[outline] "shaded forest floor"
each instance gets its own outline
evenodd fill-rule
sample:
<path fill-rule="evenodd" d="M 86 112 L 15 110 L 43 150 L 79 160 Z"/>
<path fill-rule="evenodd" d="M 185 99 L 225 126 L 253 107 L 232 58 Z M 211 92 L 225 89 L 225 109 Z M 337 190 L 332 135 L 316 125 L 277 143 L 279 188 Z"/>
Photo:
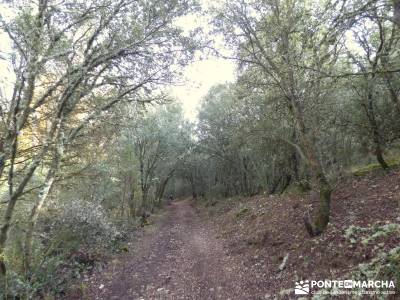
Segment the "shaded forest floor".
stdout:
<path fill-rule="evenodd" d="M 370 279 L 399 281 L 395 286 L 400 286 L 400 259 L 398 255 L 400 242 L 400 170 L 396 169 L 386 173 L 382 171 L 374 172 L 362 177 L 354 177 L 340 183 L 336 188 L 332 196 L 331 211 L 331 220 L 326 231 L 320 236 L 313 238 L 309 237 L 304 227 L 303 218 L 307 209 L 311 211 L 317 207 L 318 198 L 312 194 L 297 195 L 291 194 L 262 196 L 240 199 L 227 199 L 208 208 L 209 214 L 213 217 L 215 226 L 219 229 L 219 235 L 228 242 L 228 248 L 234 257 L 240 257 L 249 275 L 270 294 L 279 299 L 294 299 L 294 282 L 300 280 Z M 394 258 L 385 256 L 391 249 L 397 249 Z M 380 269 L 383 264 L 389 266 Z M 360 267 L 365 269 L 360 273 Z"/>
<path fill-rule="evenodd" d="M 206 205 L 185 200 L 173 203 L 162 214 L 155 217 L 153 224 L 147 227 L 131 251 L 117 257 L 109 263 L 103 272 L 93 275 L 89 281 L 89 286 L 80 298 L 97 299 L 293 299 L 294 281 L 301 280 L 348 279 L 357 272 L 359 264 L 366 266 L 400 244 L 400 221 L 399 217 L 400 187 L 400 171 L 396 169 L 384 174 L 380 173 L 349 179 L 336 187 L 332 201 L 332 218 L 327 230 L 320 236 L 312 239 L 307 236 L 302 219 L 306 210 L 315 208 L 317 199 L 312 195 L 296 195 L 290 194 L 226 199 Z M 383 279 L 398 280 L 393 273 L 386 273 L 381 271 L 373 275 Z M 391 263 L 399 271 L 400 259 Z"/>

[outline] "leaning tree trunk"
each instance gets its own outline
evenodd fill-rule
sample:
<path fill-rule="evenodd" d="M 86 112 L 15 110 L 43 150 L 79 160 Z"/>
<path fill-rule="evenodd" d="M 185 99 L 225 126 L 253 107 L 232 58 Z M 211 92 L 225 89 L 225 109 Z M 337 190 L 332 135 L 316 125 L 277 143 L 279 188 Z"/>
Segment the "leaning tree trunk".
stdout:
<path fill-rule="evenodd" d="M 46 154 L 49 147 L 49 141 L 46 141 L 40 153 L 33 160 L 28 167 L 28 169 L 22 180 L 16 188 L 14 192 L 10 196 L 9 200 L 7 203 L 7 207 L 4 215 L 2 227 L 0 229 L 0 287 L 5 286 L 6 280 L 6 274 L 7 270 L 5 260 L 5 252 L 6 244 L 8 237 L 9 230 L 11 226 L 11 222 L 15 207 L 16 203 L 23 192 L 26 186 L 32 177 L 44 156 Z"/>
<path fill-rule="evenodd" d="M 28 226 L 26 230 L 25 240 L 24 255 L 24 267 L 26 276 L 29 280 L 31 272 L 32 251 L 32 247 L 33 235 L 39 215 L 40 210 L 45 202 L 52 187 L 55 179 L 54 172 L 49 172 L 44 187 L 40 193 L 38 202 L 34 205 L 29 216 L 28 222 Z"/>
<path fill-rule="evenodd" d="M 386 162 L 383 156 L 383 152 L 380 143 L 379 138 L 374 132 L 375 153 L 376 159 L 383 169 L 388 169 L 389 167 L 389 166 Z"/>
<path fill-rule="evenodd" d="M 62 124 L 62 116 L 59 122 L 58 130 L 54 140 L 55 140 L 55 144 L 54 155 L 52 162 L 50 166 L 42 189 L 39 195 L 39 199 L 34 205 L 32 209 L 28 219 L 28 223 L 25 237 L 24 258 L 24 267 L 27 278 L 29 278 L 31 273 L 32 249 L 33 234 L 36 226 L 37 222 L 41 209 L 46 201 L 54 183 L 56 175 L 60 168 L 61 159 L 64 153 L 64 140 Z"/>

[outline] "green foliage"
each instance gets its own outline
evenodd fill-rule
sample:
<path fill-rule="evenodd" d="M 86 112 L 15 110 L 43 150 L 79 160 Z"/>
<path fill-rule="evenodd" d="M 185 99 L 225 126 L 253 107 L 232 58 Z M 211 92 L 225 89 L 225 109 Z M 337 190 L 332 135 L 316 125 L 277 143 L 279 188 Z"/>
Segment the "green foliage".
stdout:
<path fill-rule="evenodd" d="M 396 288 L 395 292 L 398 293 L 399 291 L 398 283 L 400 282 L 400 248 L 396 247 L 387 252 L 383 252 L 369 262 L 360 264 L 352 271 L 350 275 L 353 280 L 367 280 L 371 278 L 375 278 L 381 280 L 395 281 L 394 282 Z M 384 294 L 383 296 L 382 294 L 381 299 L 386 299 Z"/>
<path fill-rule="evenodd" d="M 395 286 L 395 291 L 396 295 L 399 291 L 398 282 L 400 282 L 400 247 L 396 247 L 388 251 L 379 253 L 378 256 L 366 263 L 362 263 L 358 265 L 342 277 L 346 279 L 351 279 L 354 281 L 365 281 L 372 280 L 393 281 Z M 319 300 L 330 299 L 332 296 L 328 293 L 323 295 L 323 290 L 320 289 L 318 294 L 312 297 L 312 299 Z M 356 300 L 365 298 L 365 294 L 358 295 L 357 292 L 363 292 L 362 288 L 358 289 L 353 287 L 352 292 L 355 292 L 350 298 Z M 377 294 L 376 299 L 382 300 L 389 299 L 390 295 L 381 294 Z M 333 292 L 333 287 L 331 292 Z"/>
<path fill-rule="evenodd" d="M 368 245 L 369 243 L 373 242 L 377 239 L 384 237 L 387 237 L 393 235 L 398 235 L 400 232 L 400 225 L 395 223 L 387 223 L 389 224 L 379 225 L 375 224 L 368 227 L 351 226 L 345 230 L 345 237 L 350 240 L 351 243 L 356 243 L 360 242 L 364 245 Z"/>
<path fill-rule="evenodd" d="M 37 290 L 38 286 L 37 285 L 33 285 L 28 282 L 20 275 L 12 271 L 7 273 L 6 284 L 6 290 L 0 290 L 0 299 L 15 299 L 21 297 L 26 297 L 27 299 L 31 299 Z"/>
<path fill-rule="evenodd" d="M 122 235 L 112 223 L 107 216 L 106 212 L 102 206 L 98 204 L 80 200 L 73 200 L 64 204 L 57 209 L 56 215 L 50 215 L 46 225 L 49 229 L 48 235 L 51 241 L 59 241 L 58 249 L 68 253 L 79 250 L 81 247 L 86 248 L 106 247 L 112 245 L 113 241 L 120 239 Z M 57 251 L 57 249 L 52 249 L 52 251 Z"/>

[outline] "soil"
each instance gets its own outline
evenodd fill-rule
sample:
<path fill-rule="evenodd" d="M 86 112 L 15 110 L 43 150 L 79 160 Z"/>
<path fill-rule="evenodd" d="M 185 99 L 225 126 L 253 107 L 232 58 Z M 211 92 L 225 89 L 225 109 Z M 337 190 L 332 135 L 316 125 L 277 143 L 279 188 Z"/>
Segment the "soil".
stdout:
<path fill-rule="evenodd" d="M 184 200 L 173 203 L 167 207 L 165 212 L 155 220 L 153 225 L 147 226 L 145 233 L 136 243 L 135 249 L 111 262 L 104 271 L 92 277 L 89 289 L 86 297 L 90 299 L 230 299 L 254 299 L 254 291 L 249 290 L 246 286 L 246 281 L 250 281 L 250 277 L 246 275 L 244 267 L 240 261 L 230 256 L 225 247 L 222 240 L 218 238 L 211 224 L 202 220 L 189 200 Z"/>
<path fill-rule="evenodd" d="M 143 234 L 133 245 L 129 252 L 112 260 L 103 271 L 88 279 L 89 286 L 81 298 L 86 299 L 190 299 L 296 299 L 293 291 L 295 281 L 303 280 L 346 279 L 348 275 L 358 264 L 367 263 L 379 254 L 386 253 L 400 243 L 400 233 L 382 237 L 371 243 L 351 242 L 344 234 L 350 226 L 371 227 L 391 223 L 400 224 L 400 171 L 396 169 L 386 173 L 371 174 L 367 176 L 350 178 L 337 185 L 332 196 L 331 220 L 325 232 L 317 237 L 309 238 L 303 224 L 303 215 L 317 206 L 318 199 L 312 194 L 295 195 L 291 194 L 234 198 L 211 202 L 206 207 L 204 201 L 182 200 L 167 206 L 163 213 L 155 218 L 152 225 L 147 226 Z"/>
<path fill-rule="evenodd" d="M 370 243 L 361 243 L 361 237 L 355 241 L 346 238 L 346 230 L 351 226 L 370 228 L 387 224 L 400 224 L 400 170 L 372 173 L 367 176 L 349 178 L 339 183 L 335 188 L 331 202 L 331 218 L 327 228 L 322 235 L 312 238 L 308 236 L 303 223 L 303 216 L 317 207 L 318 197 L 312 194 L 296 195 L 292 194 L 261 196 L 237 199 L 228 199 L 209 210 L 215 225 L 222 237 L 229 242 L 229 252 L 235 257 L 240 257 L 252 276 L 266 276 L 267 293 L 278 299 L 296 299 L 294 295 L 294 282 L 301 280 L 350 279 L 349 274 L 356 269 L 358 265 L 368 263 L 378 256 L 400 245 L 400 233 L 396 232 L 379 238 Z M 287 256 L 283 271 L 279 269 Z M 396 277 L 376 279 L 387 279 L 396 281 Z M 392 299 L 399 299 L 396 294 Z M 395 286 L 400 286 L 400 281 Z"/>

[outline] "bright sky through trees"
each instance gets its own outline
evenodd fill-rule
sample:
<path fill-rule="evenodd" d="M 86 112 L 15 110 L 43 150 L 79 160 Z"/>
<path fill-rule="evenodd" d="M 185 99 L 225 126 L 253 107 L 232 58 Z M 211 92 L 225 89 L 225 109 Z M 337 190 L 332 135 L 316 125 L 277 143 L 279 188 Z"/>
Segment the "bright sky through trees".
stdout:
<path fill-rule="evenodd" d="M 197 115 L 197 107 L 199 104 L 202 97 L 205 96 L 209 89 L 215 84 L 233 81 L 235 74 L 235 67 L 233 62 L 217 58 L 211 58 L 195 62 L 186 67 L 183 75 L 186 77 L 186 81 L 184 85 L 177 86 L 172 89 L 172 94 L 181 102 L 182 102 L 185 115 L 189 120 L 194 121 Z"/>
<path fill-rule="evenodd" d="M 184 80 L 183 84 L 172 88 L 172 95 L 178 99 L 182 103 L 186 118 L 193 121 L 197 118 L 197 107 L 202 97 L 204 97 L 209 89 L 216 84 L 235 81 L 235 65 L 234 61 L 230 61 L 214 56 L 208 56 L 197 60 L 186 67 L 183 72 Z M 215 6 L 222 4 L 217 1 L 209 0 L 200 0 L 203 12 L 203 15 L 190 15 L 182 17 L 177 24 L 182 27 L 185 31 L 189 31 L 197 27 L 201 28 L 203 32 L 207 34 L 207 39 L 210 39 L 211 44 L 220 52 L 226 53 L 228 50 L 225 46 L 222 37 L 212 32 L 210 15 L 207 11 L 215 10 Z"/>

